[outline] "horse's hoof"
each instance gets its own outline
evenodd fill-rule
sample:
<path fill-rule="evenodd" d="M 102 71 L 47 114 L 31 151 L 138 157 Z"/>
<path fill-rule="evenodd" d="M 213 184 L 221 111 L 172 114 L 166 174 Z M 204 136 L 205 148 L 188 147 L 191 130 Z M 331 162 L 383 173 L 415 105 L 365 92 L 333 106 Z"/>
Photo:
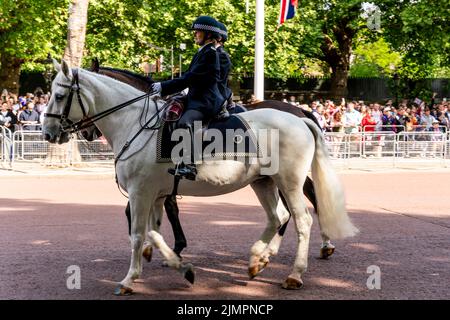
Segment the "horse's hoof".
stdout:
<path fill-rule="evenodd" d="M 324 247 L 320 249 L 320 259 L 327 259 L 334 253 L 335 249 L 334 247 Z"/>
<path fill-rule="evenodd" d="M 258 264 L 250 266 L 248 269 L 248 272 L 250 279 L 257 277 L 255 276 L 262 272 L 269 262 L 269 259 L 262 259 L 261 257 Z"/>
<path fill-rule="evenodd" d="M 147 261 L 147 262 L 151 262 L 152 258 L 152 254 L 153 248 L 150 246 L 146 246 L 148 247 L 145 247 L 142 254 L 143 256 Z"/>
<path fill-rule="evenodd" d="M 114 295 L 119 296 L 127 296 L 132 294 L 133 292 L 132 288 L 124 286 L 125 285 L 119 284 L 114 291 Z"/>
<path fill-rule="evenodd" d="M 254 265 L 248 268 L 248 274 L 250 279 L 251 279 L 255 278 L 258 273 L 259 273 L 259 269 L 257 265 Z"/>
<path fill-rule="evenodd" d="M 189 263 L 181 267 L 182 272 L 184 276 L 184 278 L 192 284 L 194 284 L 195 278 L 194 268 L 192 264 Z"/>
<path fill-rule="evenodd" d="M 297 279 L 292 277 L 288 277 L 284 282 L 283 281 L 282 288 L 289 290 L 297 290 L 303 287 L 303 283 L 301 279 Z"/>
<path fill-rule="evenodd" d="M 259 265 L 258 266 L 259 271 L 258 269 L 258 273 L 262 272 L 265 268 L 269 262 L 269 260 L 267 259 L 262 260 L 261 258 Z"/>

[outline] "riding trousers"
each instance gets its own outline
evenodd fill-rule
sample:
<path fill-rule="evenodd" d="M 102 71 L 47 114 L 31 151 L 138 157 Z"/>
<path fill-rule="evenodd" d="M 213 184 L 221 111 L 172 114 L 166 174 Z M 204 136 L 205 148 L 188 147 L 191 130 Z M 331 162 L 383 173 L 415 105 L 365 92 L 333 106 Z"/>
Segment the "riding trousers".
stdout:
<path fill-rule="evenodd" d="M 194 151 L 194 121 L 202 121 L 205 117 L 203 113 L 199 111 L 190 109 L 192 110 L 186 110 L 181 117 L 177 124 L 177 128 L 186 129 L 188 129 L 190 133 L 191 141 L 191 154 L 190 152 L 191 159 L 191 163 L 195 163 L 193 149 Z"/>
<path fill-rule="evenodd" d="M 194 121 L 202 121 L 205 117 L 203 113 L 197 110 L 191 110 L 186 110 L 183 114 L 178 122 L 177 127 L 186 129 L 187 128 L 193 128 Z"/>

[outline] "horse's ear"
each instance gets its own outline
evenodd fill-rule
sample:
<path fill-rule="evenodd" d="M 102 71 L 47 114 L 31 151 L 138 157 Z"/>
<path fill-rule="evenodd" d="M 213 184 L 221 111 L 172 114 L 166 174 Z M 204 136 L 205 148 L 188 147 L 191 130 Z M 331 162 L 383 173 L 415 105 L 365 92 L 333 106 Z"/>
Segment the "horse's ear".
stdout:
<path fill-rule="evenodd" d="M 53 65 L 56 71 L 59 72 L 61 71 L 61 66 L 56 59 L 52 58 Z"/>
<path fill-rule="evenodd" d="M 63 73 L 67 78 L 67 79 L 71 81 L 72 79 L 72 71 L 71 69 L 65 60 L 63 59 L 61 64 L 61 68 Z"/>
<path fill-rule="evenodd" d="M 100 66 L 99 61 L 97 57 L 93 58 L 91 62 L 92 62 L 91 65 L 91 71 L 97 73 L 99 73 L 99 70 Z"/>

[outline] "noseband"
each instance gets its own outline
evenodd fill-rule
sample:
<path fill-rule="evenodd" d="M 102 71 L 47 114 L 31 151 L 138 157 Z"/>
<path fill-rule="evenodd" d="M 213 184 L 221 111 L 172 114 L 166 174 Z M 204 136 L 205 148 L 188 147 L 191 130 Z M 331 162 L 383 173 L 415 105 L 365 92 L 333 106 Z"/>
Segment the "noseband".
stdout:
<path fill-rule="evenodd" d="M 56 83 L 58 86 L 70 89 L 68 98 L 62 114 L 45 113 L 44 116 L 45 117 L 55 118 L 60 120 L 62 128 L 61 128 L 63 132 L 75 132 L 81 130 L 81 128 L 76 128 L 79 126 L 74 125 L 73 121 L 71 121 L 68 117 L 71 110 L 72 103 L 74 92 L 76 92 L 77 98 L 81 109 L 83 114 L 83 118 L 80 122 L 87 118 L 87 114 L 81 98 L 78 71 L 78 69 L 72 69 L 72 74 L 73 76 L 71 85 L 60 84 L 62 83 Z"/>

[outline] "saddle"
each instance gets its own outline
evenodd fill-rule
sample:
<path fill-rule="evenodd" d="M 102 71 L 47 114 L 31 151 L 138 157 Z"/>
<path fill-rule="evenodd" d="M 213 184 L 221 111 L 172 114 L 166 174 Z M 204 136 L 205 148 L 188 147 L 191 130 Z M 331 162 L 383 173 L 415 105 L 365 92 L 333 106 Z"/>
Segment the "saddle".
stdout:
<path fill-rule="evenodd" d="M 256 137 L 245 119 L 239 116 L 239 113 L 247 111 L 244 107 L 237 105 L 230 109 L 228 117 L 219 119 L 215 118 L 203 123 L 201 135 L 201 142 L 202 160 L 243 160 L 258 156 L 258 146 Z M 172 162 L 171 154 L 174 147 L 183 141 L 172 141 L 172 134 L 181 115 L 181 112 L 177 120 L 165 120 L 168 118 L 163 118 L 158 132 L 157 141 L 157 162 Z M 167 116 L 176 114 L 180 108 L 177 100 L 172 110 L 167 112 Z M 181 106 L 181 111 L 185 108 Z M 171 106 L 167 108 L 170 110 Z"/>

